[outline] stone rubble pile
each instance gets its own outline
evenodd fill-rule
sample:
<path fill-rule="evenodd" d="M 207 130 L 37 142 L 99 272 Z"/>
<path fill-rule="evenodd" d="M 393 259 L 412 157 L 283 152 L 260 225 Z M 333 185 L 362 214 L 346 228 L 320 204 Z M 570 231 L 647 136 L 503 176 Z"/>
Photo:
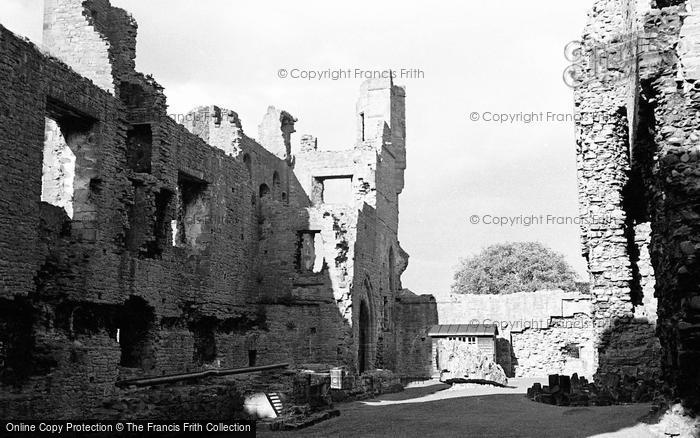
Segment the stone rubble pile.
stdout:
<path fill-rule="evenodd" d="M 456 348 L 449 350 L 443 350 L 448 354 L 442 370 L 440 374 L 440 381 L 446 383 L 466 383 L 478 381 L 485 381 L 503 385 L 507 385 L 507 377 L 502 367 L 494 362 L 491 358 L 476 350 L 471 350 Z"/>
<path fill-rule="evenodd" d="M 626 376 L 622 379 L 616 374 L 610 374 L 603 376 L 598 384 L 589 381 L 584 377 L 575 373 L 571 376 L 554 374 L 549 376 L 549 385 L 543 385 L 536 383 L 527 390 L 527 397 L 533 401 L 560 406 L 608 406 L 614 404 L 650 402 L 658 396 L 653 382 Z"/>

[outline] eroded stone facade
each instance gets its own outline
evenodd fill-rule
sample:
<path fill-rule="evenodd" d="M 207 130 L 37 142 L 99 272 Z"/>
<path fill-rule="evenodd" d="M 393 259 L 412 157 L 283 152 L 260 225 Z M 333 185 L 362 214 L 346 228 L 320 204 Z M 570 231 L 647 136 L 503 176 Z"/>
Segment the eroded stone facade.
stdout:
<path fill-rule="evenodd" d="M 358 139 L 345 151 L 320 151 L 315 137 L 303 136 L 300 151 L 292 150 L 295 117 L 271 106 L 259 127 L 258 141 L 246 135 L 236 112 L 215 106 L 199 107 L 181 125 L 167 115 L 166 95 L 154 79 L 134 71 L 137 27 L 132 17 L 103 0 L 46 0 L 44 52 L 0 26 L 0 172 L 5 188 L 0 194 L 0 413 L 9 418 L 81 417 L 93 411 L 103 398 L 115 395 L 117 379 L 194 371 L 210 367 L 230 368 L 286 362 L 343 365 L 356 372 L 382 367 L 415 376 L 427 375 L 429 344 L 424 332 L 437 320 L 434 300 L 401 289 L 401 275 L 409 261 L 398 240 L 398 197 L 402 190 L 405 165 L 405 91 L 388 80 L 363 83 L 357 108 Z"/>
<path fill-rule="evenodd" d="M 581 214 L 587 217 L 604 217 L 609 220 L 582 225 L 583 254 L 588 260 L 597 332 L 596 339 L 600 375 L 616 374 L 652 380 L 660 378 L 670 385 L 671 394 L 697 410 L 700 391 L 700 269 L 698 262 L 700 227 L 698 179 L 700 80 L 700 0 L 670 1 L 598 0 L 590 12 L 579 59 L 579 83 L 575 91 L 575 105 L 580 120 L 577 124 L 578 170 Z"/>
<path fill-rule="evenodd" d="M 499 328 L 496 340 L 496 361 L 509 377 L 544 377 L 553 373 L 571 374 L 576 373 L 583 376 L 592 376 L 596 367 L 594 351 L 594 334 L 591 297 L 587 294 L 557 290 L 526 292 L 503 295 L 473 294 L 454 295 L 448 300 L 438 302 L 438 317 L 440 324 L 494 324 Z M 434 369 L 434 374 L 440 370 Z"/>

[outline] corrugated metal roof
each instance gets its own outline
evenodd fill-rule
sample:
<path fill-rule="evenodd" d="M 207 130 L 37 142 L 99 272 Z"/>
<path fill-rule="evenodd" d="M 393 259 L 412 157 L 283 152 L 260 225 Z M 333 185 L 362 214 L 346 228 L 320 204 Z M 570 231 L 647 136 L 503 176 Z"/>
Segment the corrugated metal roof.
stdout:
<path fill-rule="evenodd" d="M 428 336 L 433 337 L 462 336 L 494 336 L 498 334 L 498 330 L 496 325 L 476 324 L 449 324 L 445 325 L 436 325 L 432 326 L 428 333 Z"/>

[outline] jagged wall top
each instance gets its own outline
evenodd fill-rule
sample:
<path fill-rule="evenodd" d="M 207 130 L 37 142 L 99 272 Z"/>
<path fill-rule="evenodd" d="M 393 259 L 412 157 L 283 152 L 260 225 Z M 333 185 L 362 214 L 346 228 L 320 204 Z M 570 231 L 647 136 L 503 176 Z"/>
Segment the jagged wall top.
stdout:
<path fill-rule="evenodd" d="M 120 82 L 135 74 L 137 24 L 131 15 L 122 9 L 112 7 L 108 0 L 44 0 L 44 21 L 43 44 L 50 53 L 72 67 L 75 71 L 91 80 L 101 88 L 117 96 Z"/>

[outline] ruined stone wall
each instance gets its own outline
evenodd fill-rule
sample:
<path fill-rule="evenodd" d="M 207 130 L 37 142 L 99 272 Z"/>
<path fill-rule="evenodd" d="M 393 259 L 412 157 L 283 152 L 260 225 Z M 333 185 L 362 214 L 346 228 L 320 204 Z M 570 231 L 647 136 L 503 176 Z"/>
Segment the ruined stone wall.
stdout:
<path fill-rule="evenodd" d="M 4 28 L 0 27 L 1 102 L 0 121 L 2 128 L 0 139 L 4 153 L 0 163 L 0 171 L 7 186 L 0 197 L 2 206 L 0 234 L 3 255 L 0 261 L 2 330 L 0 351 L 3 367 L 1 373 L 4 394 L 9 394 L 8 384 L 23 382 L 23 392 L 32 394 L 29 398 L 16 397 L 11 406 L 39 411 L 49 403 L 65 405 L 66 415 L 79 412 L 99 395 L 113 386 L 117 371 L 114 364 L 119 362 L 119 347 L 105 334 L 83 338 L 80 323 L 73 324 L 74 333 L 69 332 L 70 313 L 66 307 L 57 309 L 58 302 L 90 287 L 99 291 L 104 280 L 98 268 L 92 277 L 81 272 L 85 267 L 99 266 L 99 261 L 113 246 L 113 239 L 122 228 L 122 220 L 126 218 L 126 209 L 117 207 L 107 213 L 99 207 L 109 205 L 120 196 L 126 181 L 122 178 L 106 179 L 99 176 L 114 174 L 119 162 L 118 154 L 107 153 L 94 160 L 86 158 L 95 143 L 107 150 L 116 150 L 125 129 L 117 115 L 121 105 L 109 95 L 55 60 L 49 59 L 24 41 L 17 38 Z M 67 216 L 64 210 L 41 202 L 42 164 L 47 115 L 61 120 L 73 136 L 77 132 L 87 134 L 78 171 L 90 182 L 81 190 L 89 190 L 89 197 L 74 213 L 74 227 L 66 226 Z M 87 260 L 94 255 L 96 265 Z M 39 333 L 34 332 L 35 327 L 42 327 Z"/>
<path fill-rule="evenodd" d="M 148 157 L 129 163 L 129 148 L 144 145 L 129 142 L 133 127 L 124 123 L 128 109 L 121 103 L 3 29 L 2 59 L 28 59 L 23 67 L 3 76 L 5 90 L 13 90 L 2 113 L 14 117 L 4 122 L 3 147 L 12 150 L 36 152 L 2 164 L 4 176 L 20 170 L 25 178 L 14 193 L 7 191 L 2 198 L 6 205 L 3 233 L 13 229 L 15 234 L 3 236 L 10 258 L 3 258 L 2 378 L 20 396 L 3 402 L 3 411 L 29 418 L 52 406 L 65 406 L 60 415 L 82 415 L 113 391 L 117 378 L 193 371 L 207 366 L 230 367 L 250 365 L 249 351 L 254 351 L 257 365 L 283 361 L 344 363 L 337 346 L 347 344 L 347 325 L 335 305 L 329 280 L 320 281 L 315 300 L 294 302 L 262 299 L 258 267 L 265 255 L 262 200 L 246 163 L 206 144 L 162 113 L 147 115 L 150 136 L 137 140 L 149 142 Z M 79 150 L 74 179 L 86 178 L 84 206 L 75 195 L 73 221 L 62 207 L 40 201 L 45 117 L 55 117 L 69 139 L 73 129 L 86 129 L 101 151 L 87 167 L 84 149 Z M 197 191 L 194 215 L 185 215 L 188 239 L 177 243 L 171 222 L 183 214 L 177 204 L 190 192 Z M 20 250 L 16 262 L 33 255 L 26 263 L 26 280 L 11 266 L 12 252 Z M 279 201 L 269 201 L 279 219 L 299 210 Z M 288 265 L 294 265 L 295 230 L 287 245 Z M 263 176 L 262 165 L 253 164 L 257 179 L 271 178 L 275 165 Z M 302 215 L 297 223 L 278 227 L 281 233 L 305 221 Z M 26 87 L 12 82 L 14 78 L 25 80 Z M 257 155 L 269 160 L 260 148 Z M 139 330 L 129 332 L 134 323 Z"/>
<path fill-rule="evenodd" d="M 390 185 L 395 189 L 396 193 L 401 193 L 404 186 L 404 177 L 403 172 L 406 167 L 406 155 L 405 140 L 406 136 L 405 113 L 405 88 L 393 85 L 391 79 L 385 80 L 373 80 L 364 82 L 361 87 L 360 94 L 356 107 L 357 127 L 357 144 L 374 143 L 376 149 L 380 150 L 377 141 L 381 141 L 383 148 L 382 155 L 394 162 L 393 170 L 391 174 L 394 179 Z"/>
<path fill-rule="evenodd" d="M 377 367 L 393 369 L 397 366 L 397 348 L 401 349 L 396 333 L 397 295 L 401 288 L 400 277 L 407 264 L 407 256 L 398 243 L 398 196 L 402 189 L 402 174 L 405 163 L 394 158 L 397 154 L 405 158 L 404 90 L 387 81 L 369 81 L 363 84 L 358 102 L 358 118 L 372 115 L 376 130 L 369 130 L 366 125 L 359 124 L 358 141 L 353 149 L 341 151 L 319 151 L 316 140 L 307 135 L 302 148 L 295 156 L 295 171 L 301 188 L 311 201 L 312 206 L 309 210 L 311 222 L 332 225 L 318 228 L 332 233 L 322 232 L 326 260 L 334 260 L 329 266 L 329 274 L 334 285 L 335 297 L 342 313 L 352 325 L 354 340 L 360 339 L 360 330 L 366 329 L 370 341 L 366 343 L 366 368 Z M 329 184 L 340 179 L 347 181 L 348 188 L 345 198 L 338 200 L 325 200 Z M 365 305 L 370 319 L 364 328 L 360 322 L 360 308 Z M 369 113 L 368 101 L 373 105 Z"/>
<path fill-rule="evenodd" d="M 578 313 L 589 314 L 591 310 L 591 299 L 589 295 L 576 292 L 568 292 L 561 290 L 544 290 L 532 292 L 522 292 L 504 295 L 488 294 L 453 294 L 447 299 L 438 301 L 438 311 L 440 324 L 466 324 L 476 319 L 481 324 L 498 324 L 499 331 L 521 330 L 527 327 L 541 328 L 548 326 L 548 320 L 552 317 L 570 317 Z"/>
<path fill-rule="evenodd" d="M 518 377 L 545 377 L 550 374 L 564 374 L 569 375 L 576 373 L 580 376 L 592 376 L 595 371 L 594 354 L 594 333 L 590 316 L 582 314 L 578 314 L 571 318 L 553 317 L 548 327 L 540 329 L 531 328 L 511 332 L 513 376 Z"/>
<path fill-rule="evenodd" d="M 398 194 L 401 189 L 396 187 L 396 173 L 400 170 L 393 156 L 385 156 L 389 143 L 381 136 L 358 143 L 355 148 L 343 151 L 319 151 L 316 146 L 301 149 L 292 156 L 289 151 L 289 135 L 293 130 L 294 117 L 271 106 L 259 127 L 259 137 L 268 145 L 269 151 L 245 135 L 235 112 L 217 107 L 204 107 L 198 109 L 186 126 L 194 133 L 209 143 L 243 160 L 250 169 L 250 178 L 253 189 L 258 188 L 259 203 L 257 207 L 259 231 L 257 250 L 255 296 L 249 299 L 270 302 L 292 299 L 327 303 L 333 300 L 348 326 L 337 328 L 346 338 L 349 326 L 355 327 L 352 332 L 353 340 L 358 338 L 359 314 L 353 311 L 364 301 L 370 314 L 368 352 L 368 366 L 394 368 L 396 363 L 396 344 L 393 310 L 397 292 L 400 288 L 400 275 L 406 268 L 407 256 L 398 243 Z M 297 251 L 298 233 L 304 230 L 317 234 L 317 265 L 312 272 L 300 272 L 293 262 Z M 353 365 L 357 360 L 357 352 L 346 339 L 337 349 L 339 359 Z M 339 180 L 347 181 L 347 190 L 343 199 L 325 199 L 331 188 L 326 185 Z M 376 86 L 402 91 L 389 82 Z M 333 290 L 331 298 L 326 292 Z"/>
<path fill-rule="evenodd" d="M 608 81 L 587 83 L 576 89 L 577 108 L 583 120 L 578 127 L 578 164 L 580 209 L 582 215 L 602 219 L 583 226 L 583 254 L 588 260 L 591 288 L 594 299 L 594 318 L 596 322 L 596 350 L 600 373 L 627 373 L 653 378 L 659 373 L 653 359 L 658 354 L 659 344 L 654 345 L 655 303 L 648 295 L 654 280 L 653 274 L 640 256 L 648 254 L 648 220 L 640 204 L 644 202 L 644 195 L 636 186 L 641 182 L 631 179 L 630 138 L 635 132 L 629 128 L 629 121 L 635 114 L 633 94 L 634 80 L 622 74 Z M 631 37 L 637 45 L 637 26 L 634 9 L 631 4 L 624 2 L 601 2 L 591 19 L 591 30 L 584 39 L 585 44 L 598 44 L 622 55 Z M 623 352 L 636 348 L 635 335 L 642 335 L 640 345 L 650 345 L 652 349 L 638 353 L 637 358 L 649 357 L 648 368 L 641 369 L 629 368 Z M 643 288 L 640 276 L 642 270 L 646 276 Z"/>
<path fill-rule="evenodd" d="M 698 379 L 697 360 L 699 356 L 697 307 L 693 303 L 699 292 L 696 240 L 698 234 L 697 189 L 697 118 L 698 14 L 700 3 L 694 0 L 669 2 L 597 1 L 592 11 L 583 41 L 579 84 L 575 91 L 576 108 L 583 120 L 577 125 L 580 201 L 582 214 L 606 215 L 614 220 L 604 225 L 582 226 L 583 253 L 588 259 L 593 294 L 595 298 L 594 317 L 603 328 L 597 333 L 599 372 L 653 379 L 660 375 L 672 386 L 674 395 L 697 409 Z M 649 296 L 652 288 L 659 305 Z"/>
<path fill-rule="evenodd" d="M 16 418 L 80 417 L 94 411 L 105 397 L 113 396 L 117 379 L 284 362 L 300 365 L 311 362 L 344 365 L 350 369 L 395 368 L 402 358 L 419 365 L 421 350 L 398 343 L 413 342 L 413 335 L 399 339 L 395 333 L 406 322 L 406 333 L 422 330 L 415 321 L 429 322 L 429 306 L 416 305 L 405 320 L 394 308 L 408 257 L 398 244 L 397 172 L 404 169 L 385 154 L 391 140 L 403 139 L 403 128 L 348 151 L 331 154 L 308 150 L 295 158 L 289 147 L 295 118 L 271 107 L 260 127 L 261 144 L 246 135 L 235 112 L 215 106 L 199 107 L 183 125 L 168 117 L 164 90 L 152 79 L 134 71 L 136 24 L 129 15 L 105 1 L 47 0 L 46 41 L 56 60 L 0 26 L 0 129 L 3 152 L 0 172 L 9 189 L 0 192 L 0 364 L 0 412 Z M 315 199 L 314 177 L 345 175 L 354 175 L 352 202 L 335 206 Z M 359 304 L 369 307 L 369 318 L 360 325 Z M 315 256 L 313 269 L 302 269 L 302 257 Z M 357 366 L 362 351 L 365 366 Z M 377 201 L 378 193 L 390 201 Z"/>
<path fill-rule="evenodd" d="M 433 296 L 429 295 L 416 295 L 405 288 L 398 297 L 395 307 L 396 316 L 395 324 L 397 352 L 395 372 L 413 377 L 430 377 L 432 373 L 432 366 L 433 358 L 431 340 L 427 335 L 429 328 L 433 325 L 438 323 L 437 305 Z"/>
<path fill-rule="evenodd" d="M 129 75 L 133 75 L 135 66 L 137 26 L 132 17 L 121 9 L 112 7 L 107 0 L 44 0 L 44 24 L 43 47 L 55 56 L 69 65 L 78 73 L 91 80 L 98 86 L 114 95 L 118 95 L 119 89 L 115 86 Z"/>
<path fill-rule="evenodd" d="M 454 295 L 448 300 L 437 302 L 439 324 L 496 324 L 499 331 L 497 338 L 497 361 L 509 377 L 543 377 L 554 371 L 569 375 L 575 372 L 581 375 L 592 376 L 595 370 L 594 323 L 592 316 L 592 301 L 589 295 L 559 290 L 527 292 L 504 295 L 478 295 L 472 294 Z"/>
<path fill-rule="evenodd" d="M 367 131 L 368 119 L 364 125 L 366 132 L 360 134 L 361 141 L 356 144 L 356 149 L 366 151 L 369 147 L 376 156 L 372 165 L 364 168 L 364 172 L 358 172 L 358 196 L 365 200 L 362 218 L 366 222 L 358 224 L 358 235 L 364 234 L 370 238 L 358 239 L 359 244 L 373 243 L 374 248 L 361 251 L 356 248 L 355 273 L 368 273 L 369 286 L 363 286 L 370 299 L 376 328 L 376 339 L 377 345 L 375 366 L 391 369 L 401 366 L 401 360 L 409 360 L 410 355 L 423 354 L 428 350 L 417 348 L 405 331 L 403 337 L 399 337 L 400 324 L 409 322 L 400 318 L 399 301 L 403 299 L 401 277 L 408 264 L 408 256 L 400 245 L 398 237 L 398 197 L 403 189 L 403 173 L 405 166 L 405 90 L 389 80 L 366 80 L 361 89 L 356 111 L 365 117 L 372 116 L 377 125 L 377 132 Z M 417 316 L 416 324 L 431 320 L 431 306 L 422 306 L 427 315 L 421 318 Z M 360 279 L 356 274 L 355 287 L 359 285 Z M 419 331 L 423 330 L 415 326 L 410 331 Z M 426 331 L 429 325 L 423 325 Z M 410 353 L 401 350 L 408 349 Z"/>
<path fill-rule="evenodd" d="M 156 317 L 163 326 L 175 325 L 169 318 L 180 319 L 186 303 L 200 301 L 210 305 L 204 312 L 228 311 L 217 307 L 224 302 L 211 282 L 207 256 L 178 257 L 179 248 L 148 248 L 148 239 L 157 237 L 145 217 L 153 205 L 153 195 L 141 187 L 162 182 L 150 180 L 150 175 L 133 175 L 130 181 L 121 169 L 127 169 L 124 140 L 128 131 L 118 114 L 120 103 L 55 61 L 48 59 L 3 29 L 3 60 L 28 59 L 26 67 L 3 74 L 4 88 L 16 90 L 6 99 L 3 114 L 15 114 L 4 126 L 16 126 L 17 132 L 3 133 L 4 146 L 27 154 L 11 163 L 3 163 L 3 175 L 22 169 L 25 177 L 15 194 L 17 206 L 26 205 L 27 228 L 25 233 L 6 237 L 5 242 L 33 255 L 34 286 L 26 289 L 3 287 L 3 384 L 19 385 L 28 398 L 15 400 L 14 407 L 28 409 L 23 414 L 31 415 L 46 407 L 46 403 L 65 407 L 65 415 L 76 415 L 111 390 L 123 364 L 127 374 L 137 367 L 146 373 L 182 371 L 198 366 L 192 355 L 193 333 L 185 327 L 186 334 L 174 340 L 169 326 L 161 332 L 154 324 Z M 75 182 L 87 178 L 86 196 L 73 195 L 74 211 L 72 222 L 63 208 L 41 202 L 41 176 L 45 117 L 55 117 L 68 139 L 86 131 L 89 143 L 100 146 L 100 155 L 77 160 Z M 152 314 L 144 327 L 145 337 L 139 343 L 138 363 L 134 363 L 117 341 L 119 329 L 125 343 L 128 311 L 123 305 L 131 295 L 142 297 L 140 309 Z M 170 139 L 185 132 L 173 125 L 159 126 L 159 134 Z M 133 235 L 137 223 L 149 232 Z M 16 219 L 23 216 L 10 208 L 6 211 Z M 12 84 L 13 78 L 23 78 L 26 85 Z M 203 252 L 213 250 L 208 242 L 202 241 Z M 84 155 L 86 143 L 82 143 L 75 153 Z M 17 278 L 14 272 L 3 272 L 3 278 Z M 11 204 L 13 195 L 7 193 L 2 202 Z M 177 174 L 177 167 L 173 166 L 161 171 Z M 206 165 L 206 157 L 197 163 L 187 168 Z M 206 152 L 196 142 L 190 148 Z M 222 261 L 231 254 L 219 251 Z M 216 166 L 209 166 L 210 173 L 216 173 Z M 183 161 L 189 158 L 181 154 L 178 158 Z"/>

